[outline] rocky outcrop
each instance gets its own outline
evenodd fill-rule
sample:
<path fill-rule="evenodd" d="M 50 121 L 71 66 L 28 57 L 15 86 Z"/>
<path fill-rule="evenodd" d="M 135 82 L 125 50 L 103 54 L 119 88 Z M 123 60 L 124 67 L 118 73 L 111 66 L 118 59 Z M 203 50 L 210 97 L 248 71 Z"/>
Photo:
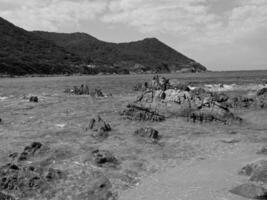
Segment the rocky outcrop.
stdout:
<path fill-rule="evenodd" d="M 151 109 L 136 105 L 132 104 L 128 104 L 130 105 L 127 105 L 126 109 L 121 112 L 120 115 L 121 115 L 127 119 L 138 121 L 154 121 L 159 122 L 165 120 L 165 117 L 157 112 L 152 110 Z"/>
<path fill-rule="evenodd" d="M 111 127 L 110 124 L 106 123 L 100 116 L 96 116 L 98 117 L 91 119 L 89 125 L 86 129 L 88 130 L 92 130 L 93 132 L 92 136 L 99 139 L 107 138 L 110 135 L 107 133 L 111 131 Z"/>

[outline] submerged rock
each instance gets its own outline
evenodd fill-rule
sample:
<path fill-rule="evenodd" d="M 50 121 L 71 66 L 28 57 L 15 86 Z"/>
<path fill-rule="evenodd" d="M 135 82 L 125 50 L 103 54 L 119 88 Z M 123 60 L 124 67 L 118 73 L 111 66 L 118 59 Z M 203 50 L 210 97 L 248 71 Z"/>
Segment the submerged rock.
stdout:
<path fill-rule="evenodd" d="M 241 169 L 239 173 L 239 174 L 244 175 L 250 176 L 250 180 L 252 181 L 259 182 L 267 183 L 267 160 L 261 160 L 248 164 Z"/>
<path fill-rule="evenodd" d="M 149 108 L 146 108 L 139 106 L 131 104 L 129 104 L 125 110 L 120 113 L 121 115 L 126 117 L 127 119 L 139 121 L 156 121 L 158 122 L 166 120 L 164 116 L 159 114 L 158 112 L 150 110 Z"/>
<path fill-rule="evenodd" d="M 146 128 L 141 128 L 137 130 L 136 130 L 134 134 L 140 137 L 151 139 L 151 140 L 156 141 L 160 139 L 159 132 L 156 130 L 150 127 L 144 127 Z"/>
<path fill-rule="evenodd" d="M 14 153 L 9 156 L 13 158 L 17 158 L 17 161 L 25 161 L 36 155 L 40 151 L 43 146 L 40 142 L 34 142 L 32 143 L 28 146 L 25 147 L 22 153 L 19 154 L 15 153 Z"/>
<path fill-rule="evenodd" d="M 101 150 L 97 149 L 97 150 L 92 151 L 92 157 L 93 163 L 99 167 L 110 167 L 115 168 L 119 165 L 119 161 L 114 157 L 112 153 L 106 150 Z"/>
<path fill-rule="evenodd" d="M 253 184 L 254 183 L 245 183 L 230 190 L 231 193 L 247 198 L 254 199 L 267 199 L 267 189 L 261 186 Z"/>

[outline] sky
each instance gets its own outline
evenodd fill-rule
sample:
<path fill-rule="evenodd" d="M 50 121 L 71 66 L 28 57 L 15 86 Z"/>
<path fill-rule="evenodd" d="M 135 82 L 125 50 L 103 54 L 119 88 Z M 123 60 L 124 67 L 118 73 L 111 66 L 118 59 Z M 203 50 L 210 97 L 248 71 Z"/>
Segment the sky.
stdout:
<path fill-rule="evenodd" d="M 85 32 L 101 40 L 112 42 L 125 42 L 139 40 L 149 37 L 155 37 L 178 51 L 199 62 L 211 70 L 244 70 L 267 69 L 267 0 L 0 0 L 0 16 L 27 30 L 40 30 L 56 32 Z"/>

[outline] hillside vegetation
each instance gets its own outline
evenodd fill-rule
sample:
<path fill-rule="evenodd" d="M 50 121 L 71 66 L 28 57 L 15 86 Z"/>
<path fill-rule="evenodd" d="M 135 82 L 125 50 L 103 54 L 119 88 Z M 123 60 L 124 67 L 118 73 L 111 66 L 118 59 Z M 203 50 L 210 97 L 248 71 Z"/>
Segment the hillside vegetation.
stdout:
<path fill-rule="evenodd" d="M 42 32 L 40 31 L 30 32 L 16 26 L 4 19 L 0 17 L 0 74 L 9 75 L 42 74 L 71 74 L 75 73 L 88 74 L 108 73 L 127 74 L 131 72 L 144 73 L 173 72 L 181 69 L 185 69 L 190 72 L 205 71 L 205 67 L 169 47 L 155 38 L 150 38 L 135 42 L 125 43 L 110 43 L 101 41 L 85 33 L 74 33 L 70 34 Z"/>

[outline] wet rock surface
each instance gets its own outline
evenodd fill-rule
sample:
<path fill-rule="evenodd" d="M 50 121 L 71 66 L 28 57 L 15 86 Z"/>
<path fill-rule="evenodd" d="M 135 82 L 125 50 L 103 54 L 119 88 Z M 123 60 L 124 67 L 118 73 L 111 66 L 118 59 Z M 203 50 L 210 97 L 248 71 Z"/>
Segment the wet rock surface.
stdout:
<path fill-rule="evenodd" d="M 120 113 L 121 115 L 128 119 L 138 121 L 153 121 L 158 122 L 166 120 L 164 116 L 159 114 L 158 112 L 150 110 L 149 108 L 146 108 L 139 106 L 131 104 L 127 105 L 127 108 Z"/>
<path fill-rule="evenodd" d="M 254 199 L 267 199 L 267 189 L 259 185 L 258 185 L 251 183 L 246 183 L 241 185 L 240 185 L 230 190 L 231 193 L 247 198 Z"/>
<path fill-rule="evenodd" d="M 143 127 L 145 128 L 141 128 L 135 131 L 134 134 L 135 135 L 139 137 L 140 137 L 152 140 L 153 141 L 158 141 L 160 138 L 159 132 L 156 130 L 150 127 Z"/>
<path fill-rule="evenodd" d="M 42 194 L 50 190 L 53 190 L 53 185 L 59 180 L 63 178 L 64 173 L 60 170 L 47 166 L 43 166 L 37 163 L 33 163 L 29 164 L 24 162 L 34 157 L 43 145 L 38 142 L 33 142 L 32 144 L 24 148 L 23 152 L 19 153 L 14 153 L 10 155 L 12 161 L 0 167 L 0 179 L 1 177 L 0 186 L 0 190 L 3 192 L 7 192 L 15 196 L 23 198 L 27 197 L 31 197 Z"/>
<path fill-rule="evenodd" d="M 257 154 L 260 154 L 267 155 L 267 146 L 263 146 L 258 152 L 257 150 Z"/>
<path fill-rule="evenodd" d="M 267 183 L 267 160 L 258 160 L 258 161 L 248 164 L 242 168 L 239 174 L 244 175 L 250 176 L 250 178 L 249 178 L 251 181 Z"/>

